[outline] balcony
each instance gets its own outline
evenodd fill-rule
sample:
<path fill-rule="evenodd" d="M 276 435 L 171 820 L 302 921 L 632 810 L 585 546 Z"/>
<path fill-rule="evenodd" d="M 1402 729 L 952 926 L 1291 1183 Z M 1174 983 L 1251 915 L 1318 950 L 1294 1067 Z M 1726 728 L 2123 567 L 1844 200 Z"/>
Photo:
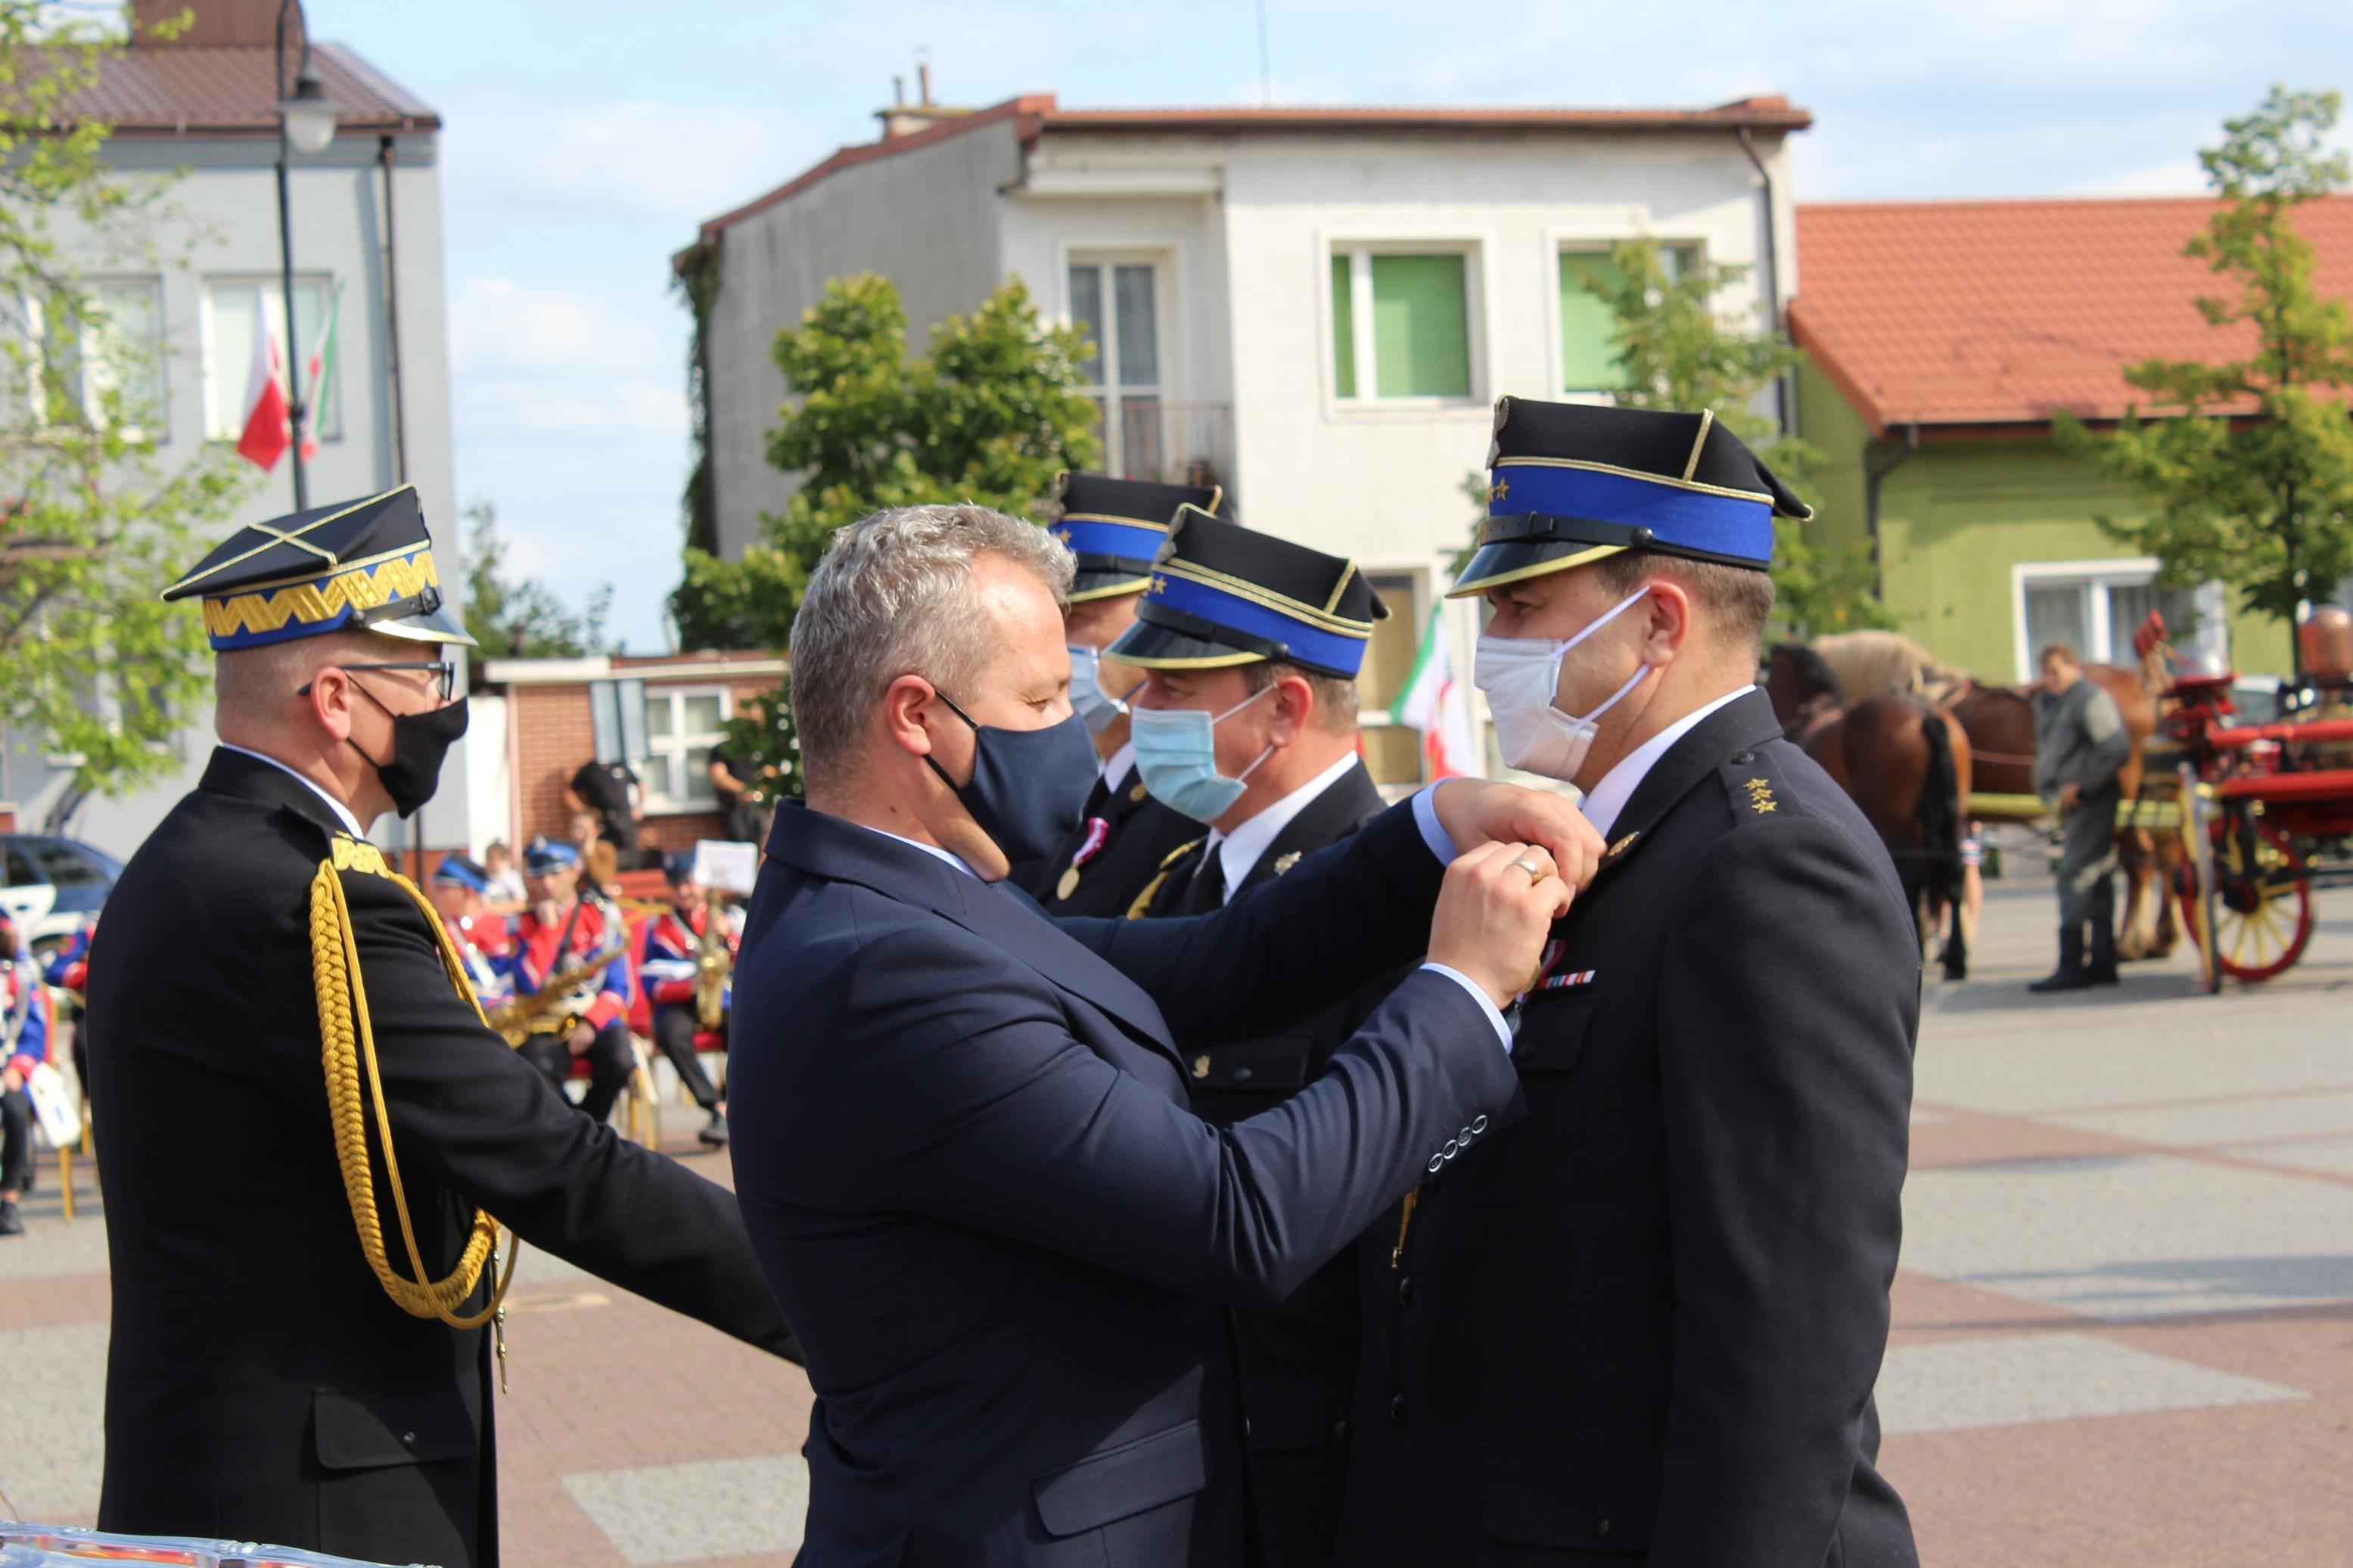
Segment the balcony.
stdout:
<path fill-rule="evenodd" d="M 1099 420 L 1097 433 L 1103 442 L 1104 471 L 1123 478 L 1176 484 L 1224 487 L 1230 498 L 1233 489 L 1234 447 L 1232 412 L 1229 403 L 1171 403 L 1131 395 L 1120 399 L 1107 420 Z"/>

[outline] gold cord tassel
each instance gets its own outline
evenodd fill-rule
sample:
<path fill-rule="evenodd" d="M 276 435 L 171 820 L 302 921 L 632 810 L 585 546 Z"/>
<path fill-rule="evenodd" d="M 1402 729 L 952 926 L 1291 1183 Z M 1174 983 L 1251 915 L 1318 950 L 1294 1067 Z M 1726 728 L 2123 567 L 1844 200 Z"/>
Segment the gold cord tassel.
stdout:
<path fill-rule="evenodd" d="M 356 942 L 339 872 L 354 869 L 387 877 L 406 892 L 428 920 L 446 973 L 480 1019 L 481 1010 L 438 914 L 414 885 L 389 869 L 374 845 L 339 837 L 331 858 L 322 862 L 311 889 L 310 921 L 328 1106 L 342 1174 L 364 1258 L 393 1302 L 413 1316 L 438 1320 L 455 1328 L 472 1329 L 502 1318 L 502 1302 L 513 1275 L 519 1243 L 511 1245 L 488 1304 L 480 1313 L 460 1317 L 456 1310 L 480 1283 L 487 1262 L 495 1269 L 498 1221 L 478 1208 L 466 1247 L 451 1274 L 435 1282 L 427 1279 L 399 1173 Z M 390 1264 L 376 1204 L 361 1084 L 363 1064 L 389 1187 L 413 1277 L 403 1277 Z"/>

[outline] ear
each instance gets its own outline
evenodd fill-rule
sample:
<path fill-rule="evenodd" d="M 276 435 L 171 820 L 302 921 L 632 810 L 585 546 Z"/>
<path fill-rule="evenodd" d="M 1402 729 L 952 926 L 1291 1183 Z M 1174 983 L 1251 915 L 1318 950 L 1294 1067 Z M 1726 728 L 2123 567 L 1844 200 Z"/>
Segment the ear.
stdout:
<path fill-rule="evenodd" d="M 330 737 L 338 742 L 349 739 L 352 732 L 353 710 L 359 699 L 348 676 L 341 668 L 330 667 L 318 671 L 313 677 L 306 698 L 312 718 Z"/>
<path fill-rule="evenodd" d="M 913 755 L 928 756 L 934 751 L 932 736 L 922 712 L 937 696 L 934 688 L 925 679 L 913 674 L 897 677 L 886 690 L 883 704 L 883 727 L 894 744 Z"/>
<path fill-rule="evenodd" d="M 1641 654 L 1646 662 L 1661 668 L 1672 664 L 1687 645 L 1693 631 L 1693 604 L 1687 590 L 1669 578 L 1654 578 L 1649 584 L 1651 592 L 1643 611 Z"/>
<path fill-rule="evenodd" d="M 1290 744 L 1313 723 L 1314 713 L 1314 690 L 1304 678 L 1294 673 L 1282 676 L 1276 681 L 1271 722 L 1271 738 L 1279 744 Z"/>

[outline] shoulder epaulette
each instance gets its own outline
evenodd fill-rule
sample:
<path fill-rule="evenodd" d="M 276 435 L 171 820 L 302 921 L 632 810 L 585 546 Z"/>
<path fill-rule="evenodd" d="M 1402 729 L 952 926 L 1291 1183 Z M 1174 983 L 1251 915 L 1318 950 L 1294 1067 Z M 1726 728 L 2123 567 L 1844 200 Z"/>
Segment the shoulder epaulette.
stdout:
<path fill-rule="evenodd" d="M 1757 753 L 1743 752 L 1723 765 L 1720 772 L 1736 824 L 1749 824 L 1799 814 L 1792 795 L 1778 769 Z"/>

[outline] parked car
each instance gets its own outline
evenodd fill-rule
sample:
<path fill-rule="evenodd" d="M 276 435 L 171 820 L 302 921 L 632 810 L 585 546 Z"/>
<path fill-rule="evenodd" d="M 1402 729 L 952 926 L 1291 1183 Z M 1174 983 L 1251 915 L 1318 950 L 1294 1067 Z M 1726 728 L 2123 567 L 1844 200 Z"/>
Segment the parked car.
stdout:
<path fill-rule="evenodd" d="M 0 875 L 5 875 L 5 885 L 0 885 L 0 900 L 37 954 L 71 938 L 102 906 L 123 867 L 111 856 L 86 842 L 61 837 L 29 834 L 0 834 Z"/>

